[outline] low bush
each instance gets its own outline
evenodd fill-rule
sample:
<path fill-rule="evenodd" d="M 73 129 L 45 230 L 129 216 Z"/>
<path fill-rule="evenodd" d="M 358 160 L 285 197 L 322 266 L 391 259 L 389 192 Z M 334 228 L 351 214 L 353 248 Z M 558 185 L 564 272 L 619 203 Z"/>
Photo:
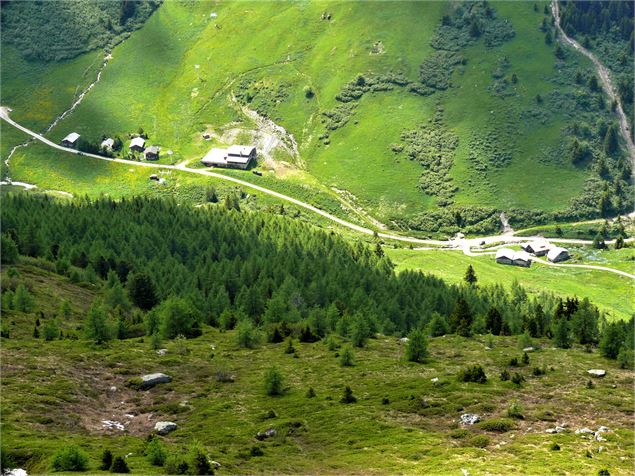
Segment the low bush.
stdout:
<path fill-rule="evenodd" d="M 268 396 L 273 396 L 282 395 L 283 391 L 283 377 L 280 371 L 276 367 L 272 367 L 266 371 L 265 376 L 265 390 Z"/>
<path fill-rule="evenodd" d="M 125 459 L 120 456 L 116 456 L 113 460 L 110 470 L 111 473 L 117 473 L 121 474 L 130 473 L 130 470 Z"/>
<path fill-rule="evenodd" d="M 167 454 L 160 440 L 156 438 L 152 438 L 152 440 L 148 444 L 146 448 L 145 453 L 147 459 L 149 463 L 155 466 L 163 466 L 165 463 L 167 458 Z"/>
<path fill-rule="evenodd" d="M 190 468 L 188 463 L 185 458 L 181 455 L 177 454 L 173 454 L 168 456 L 165 462 L 164 466 L 166 474 L 173 475 L 179 475 L 188 474 Z"/>
<path fill-rule="evenodd" d="M 450 433 L 450 437 L 454 439 L 462 439 L 467 438 L 470 434 L 470 433 L 467 429 L 461 428 L 459 428 L 454 430 Z"/>
<path fill-rule="evenodd" d="M 357 402 L 357 398 L 353 395 L 352 389 L 348 386 L 346 386 L 342 397 L 340 400 L 341 403 L 349 404 L 351 403 L 355 403 Z"/>
<path fill-rule="evenodd" d="M 475 436 L 469 439 L 469 446 L 471 446 L 479 448 L 484 448 L 488 446 L 490 442 L 490 438 L 488 436 L 484 435 L 475 435 Z"/>
<path fill-rule="evenodd" d="M 512 402 L 507 411 L 507 413 L 508 417 L 518 419 L 524 419 L 523 411 L 523 407 L 518 403 L 516 402 Z"/>
<path fill-rule="evenodd" d="M 76 446 L 66 446 L 59 449 L 53 456 L 52 465 L 53 470 L 58 471 L 77 471 L 79 472 L 87 470 L 89 461 L 87 456 L 81 449 Z"/>
<path fill-rule="evenodd" d="M 555 442 L 550 445 L 550 450 L 555 451 L 560 451 L 561 447 L 556 443 Z"/>
<path fill-rule="evenodd" d="M 511 430 L 515 428 L 514 422 L 504 419 L 494 419 L 481 422 L 479 426 L 483 430 L 493 432 L 503 433 Z"/>
<path fill-rule="evenodd" d="M 475 365 L 462 370 L 458 373 L 458 380 L 462 382 L 470 382 L 479 383 L 483 384 L 487 382 L 487 378 L 484 371 L 480 365 Z"/>
<path fill-rule="evenodd" d="M 511 380 L 515 385 L 520 386 L 522 385 L 525 380 L 525 379 L 522 374 L 520 374 L 517 372 L 512 376 Z"/>
<path fill-rule="evenodd" d="M 101 464 L 99 468 L 100 470 L 105 471 L 109 470 L 111 468 L 113 460 L 113 456 L 111 451 L 107 449 L 103 451 L 102 456 Z"/>

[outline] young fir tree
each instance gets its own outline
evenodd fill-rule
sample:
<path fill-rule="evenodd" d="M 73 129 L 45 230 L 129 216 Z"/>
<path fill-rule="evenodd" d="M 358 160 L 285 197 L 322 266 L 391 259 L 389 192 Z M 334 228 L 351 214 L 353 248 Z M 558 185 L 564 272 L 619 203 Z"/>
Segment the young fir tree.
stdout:
<path fill-rule="evenodd" d="M 428 356 L 427 340 L 424 332 L 419 329 L 414 329 L 408 336 L 408 341 L 406 349 L 406 358 L 408 361 L 422 363 Z"/>

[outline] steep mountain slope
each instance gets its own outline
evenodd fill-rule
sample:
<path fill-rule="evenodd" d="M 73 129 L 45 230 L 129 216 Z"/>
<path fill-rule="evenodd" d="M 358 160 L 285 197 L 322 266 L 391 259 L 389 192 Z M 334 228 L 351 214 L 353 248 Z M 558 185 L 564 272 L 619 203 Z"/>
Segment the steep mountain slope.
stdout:
<path fill-rule="evenodd" d="M 142 127 L 153 142 L 174 153 L 164 161 L 197 160 L 213 145 L 257 138 L 264 149 L 261 167 L 271 171 L 269 186 L 283 188 L 293 183 L 316 189 L 323 195 L 338 194 L 388 225 L 432 232 L 451 232 L 459 227 L 471 232 L 498 230 L 498 212 L 507 211 L 513 225 L 609 214 L 629 208 L 632 200 L 628 183 L 629 167 L 619 147 L 606 151 L 603 144 L 614 119 L 601 90 L 593 85 L 594 69 L 587 59 L 557 44 L 546 3 L 468 3 L 460 5 L 433 2 L 284 4 L 278 3 L 169 2 L 161 6 L 144 26 L 116 49 L 99 83 L 74 112 L 49 134 L 57 141 L 72 130 L 97 143 L 103 135 L 127 137 Z M 262 132 L 265 117 L 285 129 Z M 16 80 L 6 71 L 3 78 L 10 86 Z M 203 130 L 212 133 L 211 143 L 202 139 Z"/>

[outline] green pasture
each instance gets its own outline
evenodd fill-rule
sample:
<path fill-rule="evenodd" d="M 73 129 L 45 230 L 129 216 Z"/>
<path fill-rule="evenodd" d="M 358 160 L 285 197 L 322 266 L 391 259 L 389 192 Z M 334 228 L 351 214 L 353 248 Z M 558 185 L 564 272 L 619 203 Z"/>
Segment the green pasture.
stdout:
<path fill-rule="evenodd" d="M 515 279 L 531 293 L 552 292 L 562 297 L 575 295 L 581 298 L 587 297 L 605 312 L 609 319 L 629 319 L 635 310 L 635 282 L 630 279 L 610 272 L 586 269 L 560 268 L 534 263 L 528 268 L 497 264 L 494 259 L 494 255 L 472 257 L 464 255 L 461 251 L 441 251 L 437 250 L 423 251 L 387 248 L 386 253 L 396 265 L 397 270 L 416 269 L 431 273 L 449 282 L 462 282 L 468 265 L 472 265 L 477 275 L 479 284 L 485 285 L 501 283 L 508 287 Z M 611 267 L 633 273 L 633 249 L 595 253 L 590 250 L 574 248 L 572 252 L 572 263 Z"/>

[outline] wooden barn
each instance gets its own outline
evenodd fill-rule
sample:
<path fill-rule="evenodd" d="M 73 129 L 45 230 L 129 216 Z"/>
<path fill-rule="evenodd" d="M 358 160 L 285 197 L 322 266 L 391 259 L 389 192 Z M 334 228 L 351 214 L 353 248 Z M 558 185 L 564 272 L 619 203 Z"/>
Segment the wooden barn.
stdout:
<path fill-rule="evenodd" d="M 154 145 L 145 149 L 144 154 L 145 159 L 148 160 L 157 160 L 159 159 L 159 155 L 160 149 L 158 146 Z"/>
<path fill-rule="evenodd" d="M 136 137 L 131 140 L 131 142 L 129 146 L 130 151 L 143 152 L 145 148 L 145 139 L 141 137 Z"/>
<path fill-rule="evenodd" d="M 548 260 L 555 263 L 556 262 L 564 261 L 569 259 L 570 255 L 567 249 L 560 247 L 554 247 L 548 252 L 547 257 Z"/>
<path fill-rule="evenodd" d="M 62 145 L 66 147 L 75 147 L 77 144 L 78 139 L 80 138 L 80 134 L 76 133 L 77 132 L 73 132 L 69 134 L 61 141 L 61 145 Z"/>

